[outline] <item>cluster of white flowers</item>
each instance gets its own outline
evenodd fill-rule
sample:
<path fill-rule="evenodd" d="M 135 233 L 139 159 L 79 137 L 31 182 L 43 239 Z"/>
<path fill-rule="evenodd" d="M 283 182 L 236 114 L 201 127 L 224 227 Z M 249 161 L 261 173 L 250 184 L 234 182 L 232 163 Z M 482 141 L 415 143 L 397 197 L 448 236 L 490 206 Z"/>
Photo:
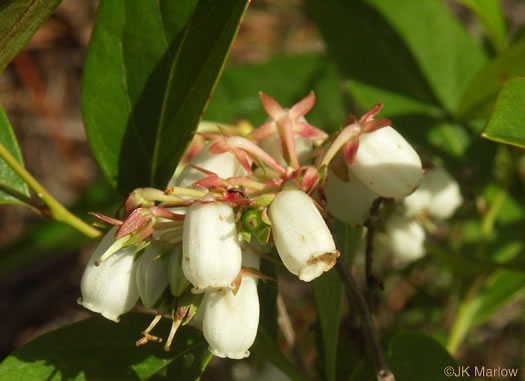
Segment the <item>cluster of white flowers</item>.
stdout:
<path fill-rule="evenodd" d="M 120 220 L 98 215 L 102 219 L 115 225 L 102 240 L 89 261 L 81 281 L 81 305 L 116 322 L 140 300 L 144 306 L 160 311 L 137 344 L 162 340 L 150 334 L 157 320 L 168 313 L 174 323 L 164 349 L 169 349 L 175 331 L 192 319 L 196 312 L 211 352 L 217 356 L 238 359 L 246 357 L 256 337 L 259 319 L 258 278 L 268 278 L 259 272 L 259 261 L 266 246 L 274 246 L 284 266 L 301 280 L 309 282 L 333 267 L 339 254 L 327 224 L 325 208 L 334 216 L 353 225 L 362 225 L 368 217 L 372 203 L 379 197 L 405 201 L 405 218 L 424 213 L 436 215 L 447 212 L 437 204 L 450 201 L 451 194 L 459 191 L 449 189 L 428 170 L 425 175 L 418 155 L 402 136 L 391 127 L 388 120 L 374 118 L 382 106 L 376 106 L 358 121 L 354 119 L 332 139 L 303 119 L 316 100 L 312 93 L 289 109 L 283 109 L 273 98 L 260 93 L 261 103 L 270 117 L 263 125 L 239 136 L 228 127 L 217 131 L 201 130 L 189 150 L 193 156 L 184 158 L 185 169 L 177 171 L 166 190 L 147 188 L 135 190 L 124 204 L 124 218 Z M 409 247 L 414 236 L 391 229 L 392 246 Z M 409 196 L 423 180 L 421 189 Z M 417 228 L 408 227 L 415 235 Z"/>

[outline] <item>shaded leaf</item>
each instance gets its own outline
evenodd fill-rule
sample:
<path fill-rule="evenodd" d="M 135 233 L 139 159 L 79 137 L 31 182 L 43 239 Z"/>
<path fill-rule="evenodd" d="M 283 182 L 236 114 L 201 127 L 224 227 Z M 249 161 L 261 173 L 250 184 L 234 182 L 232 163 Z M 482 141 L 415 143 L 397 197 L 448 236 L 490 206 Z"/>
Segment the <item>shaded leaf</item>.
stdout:
<path fill-rule="evenodd" d="M 494 110 L 486 127 L 482 135 L 487 138 L 499 142 L 514 145 L 525 149 L 525 80 L 522 78 L 514 78 L 507 82 L 499 94 Z"/>
<path fill-rule="evenodd" d="M 487 64 L 477 73 L 463 93 L 457 113 L 458 118 L 464 120 L 472 118 L 487 118 L 489 115 L 495 101 L 498 93 L 506 81 L 514 77 L 521 76 L 525 76 L 525 39 L 523 39 L 508 48 L 499 56 Z"/>
<path fill-rule="evenodd" d="M 445 372 L 446 367 L 452 367 L 456 372 L 459 366 L 455 359 L 448 353 L 444 347 L 432 338 L 422 333 L 416 332 L 400 332 L 392 338 L 389 344 L 388 363 L 397 381 L 412 381 L 416 380 L 435 381 L 441 381 L 447 379 Z M 467 380 L 470 378 L 464 377 L 454 377 L 455 380 Z"/>
<path fill-rule="evenodd" d="M 397 1 L 371 0 L 373 4 L 405 41 L 437 98 L 448 111 L 456 111 L 461 95 L 475 74 L 487 60 L 485 53 L 470 37 L 463 26 L 447 7 L 443 1 L 437 0 L 428 0 L 424 1 L 416 0 Z"/>
<path fill-rule="evenodd" d="M 67 380 L 146 380 L 153 376 L 162 372 L 168 365 L 182 356 L 193 355 L 194 359 L 207 359 L 207 345 L 200 331 L 186 326 L 176 334 L 171 352 L 165 352 L 160 344 L 152 343 L 139 347 L 135 347 L 135 342 L 140 336 L 141 331 L 147 327 L 152 319 L 152 315 L 131 313 L 123 316 L 121 321 L 117 324 L 101 317 L 91 318 L 47 333 L 23 346 L 4 360 L 0 365 L 0 378 L 7 380 L 46 380 L 50 381 Z M 178 367 L 178 375 L 185 380 L 199 380 L 200 372 L 194 370 L 202 367 L 198 361 L 187 362 L 187 367 Z M 154 329 L 161 334 L 168 334 L 171 324 L 166 318 Z M 185 377 L 190 374 L 195 376 Z"/>
<path fill-rule="evenodd" d="M 525 295 L 525 273 L 517 271 L 500 270 L 491 275 L 486 281 L 483 288 L 475 298 L 470 302 L 474 305 L 476 310 L 473 316 L 472 324 L 481 324 L 514 300 L 521 295 Z"/>
<path fill-rule="evenodd" d="M 344 2 L 333 0 L 326 1 L 316 0 L 307 0 L 311 15 L 319 26 L 326 42 L 340 69 L 345 76 L 358 84 L 366 84 L 369 90 L 375 88 L 383 90 L 392 97 L 397 98 L 399 102 L 416 104 L 408 107 L 419 107 L 417 103 L 433 106 L 441 105 L 450 111 L 455 110 L 462 93 L 477 69 L 483 65 L 486 59 L 482 49 L 472 41 L 462 26 L 441 1 L 435 0 L 424 1 L 410 0 L 404 2 L 379 0 Z"/>
<path fill-rule="evenodd" d="M 23 158 L 19 148 L 17 140 L 5 112 L 0 105 L 0 141 L 1 143 L 17 161 L 23 165 Z M 29 191 L 26 184 L 11 168 L 1 157 L 0 159 L 0 186 L 5 186 L 18 192 L 26 196 L 29 196 Z M 0 190 L 0 203 L 22 203 L 20 200 L 13 196 Z"/>
<path fill-rule="evenodd" d="M 317 308 L 320 323 L 323 346 L 324 367 L 326 371 L 327 380 L 336 380 L 336 376 L 337 364 L 336 364 L 339 333 L 343 303 L 344 285 L 336 269 L 333 269 L 311 282 L 311 284 Z M 359 246 L 362 233 L 362 229 L 354 228 L 347 224 L 337 220 L 335 230 L 338 247 L 346 263 L 350 265 L 355 252 Z"/>
<path fill-rule="evenodd" d="M 0 74 L 9 63 L 30 39 L 37 30 L 53 12 L 58 5 L 60 4 L 61 0 L 4 0 L 0 5 Z"/>
<path fill-rule="evenodd" d="M 219 3 L 209 0 L 183 0 L 172 2 L 118 1 L 101 1 L 88 53 L 82 84 L 82 105 L 87 135 L 96 158 L 111 183 L 123 192 L 148 185 L 164 187 L 172 175 L 180 157 L 200 119 L 219 76 L 249 0 L 229 0 Z"/>
<path fill-rule="evenodd" d="M 502 51 L 506 46 L 507 40 L 505 19 L 500 0 L 456 0 L 472 10 L 476 14 L 484 28 L 496 51 Z"/>

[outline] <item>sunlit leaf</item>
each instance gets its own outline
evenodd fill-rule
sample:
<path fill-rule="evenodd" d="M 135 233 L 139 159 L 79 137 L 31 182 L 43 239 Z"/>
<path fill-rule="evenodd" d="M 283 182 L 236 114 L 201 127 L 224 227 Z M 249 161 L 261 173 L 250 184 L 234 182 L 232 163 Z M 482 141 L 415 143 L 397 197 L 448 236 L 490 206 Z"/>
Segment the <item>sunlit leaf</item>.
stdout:
<path fill-rule="evenodd" d="M 137 348 L 135 343 L 152 319 L 152 315 L 131 313 L 123 316 L 118 324 L 101 317 L 97 317 L 79 322 L 47 333 L 26 344 L 5 359 L 0 365 L 0 379 L 11 380 L 46 380 L 50 381 L 69 380 L 146 380 L 156 375 L 162 375 L 170 364 L 182 357 L 186 359 L 178 369 L 180 379 L 191 381 L 200 379 L 202 362 L 209 360 L 207 345 L 200 331 L 185 326 L 176 335 L 170 352 L 164 352 L 161 344 L 151 343 Z M 154 329 L 161 334 L 168 334 L 171 324 L 165 319 Z"/>
<path fill-rule="evenodd" d="M 21 201 L 12 195 L 2 191 L 2 187 L 7 187 L 21 193 L 23 196 L 29 196 L 29 191 L 26 184 L 11 168 L 1 157 L 0 160 L 0 203 L 22 203 Z M 17 161 L 23 165 L 23 158 L 19 148 L 17 140 L 5 112 L 0 105 L 0 142 Z"/>
<path fill-rule="evenodd" d="M 525 80 L 522 78 L 514 78 L 507 82 L 501 91 L 497 100 L 495 107 L 488 124 L 482 135 L 487 138 L 499 142 L 514 145 L 525 149 Z"/>
<path fill-rule="evenodd" d="M 113 185 L 125 193 L 137 187 L 150 185 L 164 187 L 172 175 L 180 157 L 200 119 L 217 81 L 249 0 L 229 0 L 218 2 L 210 0 L 184 0 L 161 2 L 147 2 L 135 0 L 101 1 L 86 62 L 82 84 L 82 105 L 87 134 L 96 158 L 105 174 Z"/>

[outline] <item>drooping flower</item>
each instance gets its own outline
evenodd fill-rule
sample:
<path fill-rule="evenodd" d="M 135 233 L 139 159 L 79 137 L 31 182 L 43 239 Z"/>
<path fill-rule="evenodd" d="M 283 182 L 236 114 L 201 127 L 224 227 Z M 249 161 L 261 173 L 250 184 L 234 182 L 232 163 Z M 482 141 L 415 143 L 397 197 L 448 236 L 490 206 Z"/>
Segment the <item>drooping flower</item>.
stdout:
<path fill-rule="evenodd" d="M 105 236 L 99 244 L 89 260 L 81 280 L 81 292 L 82 296 L 78 303 L 94 312 L 100 313 L 105 317 L 118 323 L 120 315 L 131 310 L 133 306 L 137 303 L 139 295 L 136 283 L 136 265 L 133 254 L 134 248 L 120 249 L 97 266 L 95 263 L 107 250 L 115 241 L 114 235 L 117 231 L 117 227 L 113 227 Z"/>
<path fill-rule="evenodd" d="M 195 203 L 188 208 L 184 222 L 183 243 L 183 257 L 182 264 L 184 275 L 194 285 L 193 292 L 198 293 L 212 289 L 233 288 L 233 282 L 241 269 L 241 252 L 233 209 L 229 204 L 217 202 L 203 204 Z"/>
<path fill-rule="evenodd" d="M 325 188 L 325 193 L 327 200 L 327 209 L 333 216 L 342 221 L 355 226 L 363 225 L 369 216 L 372 205 L 375 199 L 379 196 L 362 183 L 357 176 L 355 176 L 351 168 L 345 168 L 347 171 L 347 177 L 346 181 L 340 179 L 334 171 L 329 169 L 327 181 Z"/>
<path fill-rule="evenodd" d="M 310 197 L 305 193 L 299 190 L 283 190 L 276 195 L 269 209 L 269 216 L 272 226 L 272 236 L 281 259 L 288 270 L 304 281 L 311 281 L 330 269 L 334 265 L 338 255 L 333 238 L 323 218 Z"/>
<path fill-rule="evenodd" d="M 257 332 L 259 320 L 259 302 L 257 290 L 257 279 L 250 275 L 242 275 L 242 280 L 236 295 L 229 288 L 213 292 L 207 292 L 200 307 L 203 311 L 202 327 L 204 336 L 208 343 L 210 352 L 219 357 L 235 359 L 241 359 L 249 356 L 249 350 L 255 339 Z M 258 260 L 253 253 L 244 251 L 243 256 L 243 265 L 250 267 L 258 267 Z"/>
<path fill-rule="evenodd" d="M 422 164 L 418 155 L 409 143 L 392 127 L 388 126 L 369 133 L 362 134 L 359 139 L 359 144 L 352 169 L 354 174 L 370 189 L 382 197 L 400 199 L 412 193 L 420 184 L 423 174 Z"/>
<path fill-rule="evenodd" d="M 425 249 L 424 244 L 426 236 L 425 230 L 421 224 L 415 220 L 406 218 L 403 216 L 396 213 L 386 222 L 385 230 L 388 238 L 388 245 L 394 254 L 394 262 L 400 265 L 404 265 L 420 258 L 425 254 Z"/>
<path fill-rule="evenodd" d="M 145 307 L 152 308 L 158 301 L 168 286 L 168 260 L 165 256 L 161 256 L 162 250 L 162 245 L 158 242 L 152 242 L 144 251 L 137 260 L 137 277 L 136 275 L 137 286 L 141 300 Z"/>

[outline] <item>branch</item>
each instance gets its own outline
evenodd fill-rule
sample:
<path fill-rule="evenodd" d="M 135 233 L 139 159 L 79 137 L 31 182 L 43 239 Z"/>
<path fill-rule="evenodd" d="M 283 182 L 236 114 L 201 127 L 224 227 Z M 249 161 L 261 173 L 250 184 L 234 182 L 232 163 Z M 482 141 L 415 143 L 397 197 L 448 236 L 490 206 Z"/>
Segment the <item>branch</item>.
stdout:
<path fill-rule="evenodd" d="M 48 215 L 55 220 L 61 222 L 70 226 L 87 236 L 91 238 L 98 238 L 101 234 L 101 232 L 74 215 L 55 199 L 10 153 L 0 142 L 0 156 L 26 183 L 42 202 L 44 202 L 49 209 Z"/>

